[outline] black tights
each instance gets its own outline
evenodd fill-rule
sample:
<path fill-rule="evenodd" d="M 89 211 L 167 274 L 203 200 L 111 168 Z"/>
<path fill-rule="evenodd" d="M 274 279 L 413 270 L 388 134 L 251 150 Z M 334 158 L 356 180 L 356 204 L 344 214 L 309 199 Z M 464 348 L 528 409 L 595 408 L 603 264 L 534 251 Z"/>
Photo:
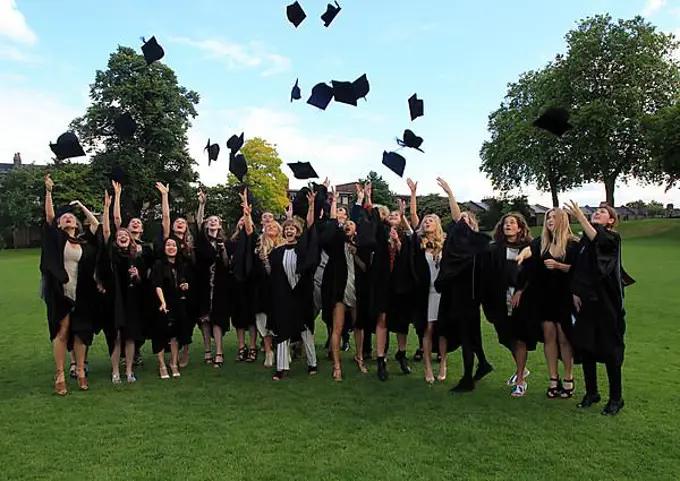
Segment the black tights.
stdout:
<path fill-rule="evenodd" d="M 471 332 L 467 333 L 468 339 L 462 343 L 462 352 L 464 372 L 464 378 L 472 379 L 474 366 L 474 358 L 477 357 L 478 365 L 482 365 L 488 362 L 483 349 L 481 333 L 481 323 L 475 323 L 475 326 Z"/>
<path fill-rule="evenodd" d="M 620 362 L 614 361 L 608 361 L 605 363 L 609 384 L 609 396 L 611 401 L 620 401 L 622 397 L 622 366 Z M 587 354 L 583 354 L 583 370 L 587 394 L 594 394 L 598 392 L 597 373 L 597 364 L 594 358 Z"/>

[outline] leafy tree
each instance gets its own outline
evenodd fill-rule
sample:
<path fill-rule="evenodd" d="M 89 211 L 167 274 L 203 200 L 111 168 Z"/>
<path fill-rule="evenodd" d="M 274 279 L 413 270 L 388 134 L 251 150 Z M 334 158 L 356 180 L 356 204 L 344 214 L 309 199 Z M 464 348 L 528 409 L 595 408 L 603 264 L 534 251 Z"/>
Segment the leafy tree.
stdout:
<path fill-rule="evenodd" d="M 647 208 L 646 203 L 642 200 L 637 200 L 635 201 L 627 202 L 626 207 L 630 208 L 634 210 L 641 210 Z"/>
<path fill-rule="evenodd" d="M 372 200 L 373 204 L 378 204 L 386 206 L 390 210 L 394 209 L 397 198 L 396 194 L 390 190 L 389 185 L 379 174 L 374 171 L 370 171 L 367 177 L 363 179 L 359 179 L 359 183 L 363 185 L 370 181 L 372 184 Z"/>
<path fill-rule="evenodd" d="M 180 86 L 173 70 L 159 61 L 148 67 L 140 67 L 145 60 L 131 48 L 119 46 L 116 52 L 111 54 L 106 70 L 96 72 L 94 83 L 90 87 L 90 98 L 92 102 L 83 116 L 74 120 L 71 126 L 77 133 L 82 143 L 92 155 L 91 160 L 92 169 L 101 189 L 108 181 L 108 176 L 113 166 L 120 166 L 127 173 L 122 196 L 122 208 L 124 216 L 150 216 L 153 211 L 143 208 L 158 205 L 158 194 L 153 186 L 158 181 L 171 184 L 178 208 L 184 200 L 194 198 L 192 183 L 198 179 L 187 146 L 187 131 L 197 114 L 195 108 L 199 101 L 199 94 Z M 123 138 L 116 134 L 113 127 L 115 119 L 122 113 L 130 113 L 137 123 L 137 130 L 131 138 Z"/>
<path fill-rule="evenodd" d="M 654 217 L 660 217 L 664 215 L 665 209 L 662 203 L 657 201 L 650 201 L 647 206 L 648 215 Z"/>
<path fill-rule="evenodd" d="M 656 167 L 663 175 L 667 184 L 666 190 L 672 188 L 680 179 L 680 101 L 676 101 L 673 106 L 663 109 L 648 117 L 645 123 L 648 145 Z"/>
<path fill-rule="evenodd" d="M 450 209 L 448 199 L 438 194 L 429 194 L 427 195 L 417 197 L 417 201 L 418 213 L 421 218 L 427 214 L 436 214 L 442 219 L 448 215 L 450 215 Z"/>
<path fill-rule="evenodd" d="M 671 57 L 678 44 L 672 35 L 663 33 L 639 16 L 629 20 L 613 21 L 610 15 L 599 15 L 584 20 L 566 35 L 567 53 L 563 65 L 567 78 L 575 128 L 569 136 L 574 154 L 580 161 L 580 167 L 586 180 L 604 182 L 607 202 L 613 206 L 616 180 L 634 177 L 654 181 L 659 181 L 659 169 L 654 166 L 644 135 L 644 121 L 646 117 L 670 105 L 677 96 L 680 87 L 677 63 Z"/>
<path fill-rule="evenodd" d="M 489 116 L 488 127 L 492 140 L 484 142 L 480 152 L 481 160 L 480 170 L 490 178 L 495 189 L 505 192 L 522 186 L 527 183 L 534 183 L 540 191 L 551 192 L 553 206 L 559 206 L 558 193 L 580 185 L 582 181 L 577 162 L 572 159 L 569 141 L 565 138 L 559 138 L 536 128 L 531 124 L 547 107 L 564 105 L 568 105 L 568 93 L 562 57 L 558 56 L 542 70 L 524 73 L 516 83 L 509 84 L 505 98 L 500 107 Z"/>

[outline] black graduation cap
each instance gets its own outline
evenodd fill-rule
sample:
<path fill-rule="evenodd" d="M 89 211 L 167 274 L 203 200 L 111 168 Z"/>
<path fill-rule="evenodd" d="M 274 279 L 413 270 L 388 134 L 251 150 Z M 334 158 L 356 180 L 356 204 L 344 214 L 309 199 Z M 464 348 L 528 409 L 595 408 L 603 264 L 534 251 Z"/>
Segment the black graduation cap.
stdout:
<path fill-rule="evenodd" d="M 300 79 L 296 79 L 296 81 L 291 91 L 291 103 L 293 100 L 297 100 L 301 99 L 301 90 L 299 86 L 298 85 L 298 80 Z"/>
<path fill-rule="evenodd" d="M 56 144 L 50 143 L 50 148 L 57 158 L 59 160 L 84 156 L 86 155 L 75 133 L 71 132 L 65 132 L 58 137 Z"/>
<path fill-rule="evenodd" d="M 73 206 L 69 204 L 65 204 L 60 206 L 55 209 L 55 218 L 58 218 L 67 213 L 72 213 L 74 212 L 74 208 Z"/>
<path fill-rule="evenodd" d="M 125 171 L 119 166 L 114 166 L 111 170 L 109 177 L 111 181 L 114 181 L 120 184 L 124 184 L 125 182 Z"/>
<path fill-rule="evenodd" d="M 294 216 L 300 217 L 304 219 L 307 214 L 309 206 L 309 202 L 307 196 L 311 191 L 308 187 L 304 187 L 298 191 L 291 203 L 292 205 L 292 212 Z"/>
<path fill-rule="evenodd" d="M 417 99 L 417 94 L 413 94 L 408 100 L 411 121 L 415 120 L 415 119 L 424 115 L 424 103 L 422 99 Z"/>
<path fill-rule="evenodd" d="M 335 6 L 329 3 L 325 13 L 320 16 L 323 21 L 325 27 L 328 27 L 332 22 L 341 10 L 341 8 L 337 1 L 335 1 Z"/>
<path fill-rule="evenodd" d="M 230 154 L 229 171 L 236 176 L 237 179 L 241 182 L 243 182 L 243 177 L 247 174 L 248 170 L 246 158 L 243 154 L 237 154 L 231 151 Z"/>
<path fill-rule="evenodd" d="M 406 129 L 403 134 L 403 139 L 397 139 L 397 143 L 402 147 L 407 147 L 415 149 L 420 151 L 424 153 L 424 152 L 420 147 L 423 142 L 423 138 L 418 136 L 412 131 L 410 129 Z"/>
<path fill-rule="evenodd" d="M 534 126 L 552 133 L 560 138 L 568 130 L 572 128 L 568 121 L 569 119 L 569 113 L 566 109 L 558 107 L 551 107 L 544 112 L 538 119 L 533 122 Z"/>
<path fill-rule="evenodd" d="M 128 138 L 133 136 L 137 129 L 137 125 L 135 121 L 129 112 L 125 112 L 117 117 L 114 122 L 114 129 L 119 136 L 123 138 Z"/>
<path fill-rule="evenodd" d="M 403 177 L 406 161 L 404 157 L 399 154 L 395 152 L 388 152 L 384 151 L 383 156 L 382 163 L 399 176 Z"/>
<path fill-rule="evenodd" d="M 355 106 L 357 105 L 357 97 L 355 91 L 354 86 L 352 82 L 348 82 L 332 81 L 334 99 L 337 102 Z"/>
<path fill-rule="evenodd" d="M 154 35 L 147 42 L 143 37 L 142 40 L 144 44 L 141 48 L 147 65 L 151 65 L 152 63 L 161 59 L 164 57 L 165 53 L 162 47 L 158 43 Z"/>
<path fill-rule="evenodd" d="M 244 133 L 241 133 L 240 137 L 234 134 L 230 137 L 226 144 L 229 149 L 230 149 L 231 153 L 235 154 L 243 147 L 244 143 Z"/>
<path fill-rule="evenodd" d="M 291 23 L 297 28 L 304 20 L 306 18 L 306 14 L 301 6 L 297 0 L 294 3 L 287 6 L 286 9 L 286 14 L 289 21 Z"/>
<path fill-rule="evenodd" d="M 299 162 L 295 163 L 289 163 L 287 164 L 291 169 L 295 178 L 303 180 L 308 179 L 318 178 L 319 176 L 309 162 Z"/>
<path fill-rule="evenodd" d="M 362 75 L 353 82 L 354 92 L 355 90 L 355 95 L 357 99 L 366 97 L 370 90 L 370 86 L 366 74 Z"/>
<path fill-rule="evenodd" d="M 324 111 L 334 96 L 334 89 L 330 86 L 325 83 L 319 83 L 312 88 L 312 92 L 310 97 L 307 102 L 307 103 L 316 107 Z"/>
<path fill-rule="evenodd" d="M 205 151 L 207 150 L 209 155 L 209 159 L 208 164 L 210 167 L 211 161 L 216 161 L 218 158 L 220 151 L 220 147 L 218 143 L 211 144 L 210 139 L 208 139 L 208 141 L 204 150 Z"/>

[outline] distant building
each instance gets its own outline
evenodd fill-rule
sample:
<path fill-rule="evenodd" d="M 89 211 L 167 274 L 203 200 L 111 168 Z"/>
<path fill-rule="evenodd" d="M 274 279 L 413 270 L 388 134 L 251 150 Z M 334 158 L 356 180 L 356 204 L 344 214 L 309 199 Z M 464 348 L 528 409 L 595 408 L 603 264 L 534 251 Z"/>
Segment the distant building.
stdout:
<path fill-rule="evenodd" d="M 8 174 L 11 170 L 22 167 L 22 161 L 20 153 L 15 153 L 13 157 L 13 163 L 0 163 L 0 175 Z"/>

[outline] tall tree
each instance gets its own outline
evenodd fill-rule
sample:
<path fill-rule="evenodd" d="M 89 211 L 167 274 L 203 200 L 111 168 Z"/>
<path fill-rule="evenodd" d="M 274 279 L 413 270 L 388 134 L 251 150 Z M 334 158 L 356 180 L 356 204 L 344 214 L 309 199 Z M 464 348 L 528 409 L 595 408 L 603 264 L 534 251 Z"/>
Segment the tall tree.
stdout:
<path fill-rule="evenodd" d="M 646 126 L 647 142 L 656 167 L 660 173 L 664 176 L 667 185 L 666 190 L 672 188 L 676 183 L 680 182 L 680 99 L 671 107 L 660 110 L 653 115 L 649 116 L 645 124 Z"/>
<path fill-rule="evenodd" d="M 659 181 L 659 170 L 655 168 L 644 138 L 643 122 L 646 116 L 670 105 L 677 96 L 680 84 L 677 62 L 671 57 L 678 44 L 672 35 L 663 33 L 639 16 L 632 19 L 613 21 L 610 15 L 599 15 L 585 20 L 566 35 L 568 51 L 563 65 L 568 79 L 575 128 L 570 137 L 574 155 L 580 160 L 581 170 L 587 180 L 605 183 L 606 202 L 613 206 L 616 180 L 636 177 L 653 181 Z"/>
<path fill-rule="evenodd" d="M 532 182 L 539 190 L 551 193 L 553 206 L 559 206 L 558 194 L 567 189 L 579 186 L 583 182 L 577 164 L 571 155 L 571 149 L 567 138 L 559 138 L 536 128 L 531 124 L 547 107 L 568 105 L 568 94 L 565 75 L 562 65 L 563 59 L 559 56 L 542 70 L 523 73 L 517 82 L 509 84 L 505 98 L 500 107 L 489 116 L 488 127 L 492 139 L 484 142 L 480 152 L 481 160 L 480 170 L 488 175 L 495 189 L 506 192 Z"/>
<path fill-rule="evenodd" d="M 394 209 L 397 197 L 395 193 L 390 190 L 389 185 L 379 174 L 374 171 L 370 171 L 366 178 L 359 180 L 359 183 L 363 185 L 370 181 L 372 184 L 372 200 L 373 204 L 378 204 L 386 206 L 390 210 Z"/>
<path fill-rule="evenodd" d="M 187 146 L 187 132 L 196 113 L 195 107 L 199 101 L 199 95 L 179 85 L 174 70 L 160 62 L 145 67 L 143 57 L 130 48 L 119 46 L 116 52 L 111 54 L 106 70 L 96 72 L 94 83 L 90 87 L 90 98 L 92 102 L 84 116 L 74 120 L 71 126 L 78 134 L 83 144 L 92 155 L 91 165 L 98 182 L 105 184 L 113 166 L 120 166 L 126 174 L 122 203 L 123 213 L 129 216 L 144 214 L 143 207 L 158 204 L 158 195 L 154 187 L 156 181 L 172 184 L 175 199 L 179 201 L 193 197 L 192 183 L 198 179 Z M 132 137 L 124 138 L 118 135 L 113 127 L 116 119 L 123 113 L 129 113 L 137 123 L 137 129 Z"/>

